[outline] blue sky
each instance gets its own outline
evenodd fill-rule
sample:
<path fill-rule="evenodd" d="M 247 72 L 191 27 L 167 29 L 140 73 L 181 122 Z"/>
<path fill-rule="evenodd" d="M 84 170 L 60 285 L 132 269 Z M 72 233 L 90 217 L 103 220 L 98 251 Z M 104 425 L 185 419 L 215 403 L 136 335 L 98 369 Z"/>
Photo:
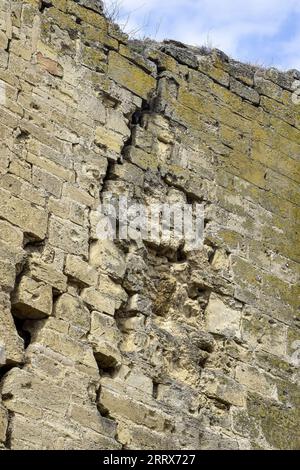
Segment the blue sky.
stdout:
<path fill-rule="evenodd" d="M 193 45 L 206 45 L 219 48 L 234 58 L 247 62 L 268 67 L 277 67 L 285 70 L 293 68 L 300 70 L 300 0 L 156 0 L 120 0 L 121 8 L 119 23 L 126 23 L 126 32 L 136 31 L 136 37 L 150 36 L 158 40 L 169 39 L 175 39 Z M 107 5 L 119 0 L 106 0 Z"/>

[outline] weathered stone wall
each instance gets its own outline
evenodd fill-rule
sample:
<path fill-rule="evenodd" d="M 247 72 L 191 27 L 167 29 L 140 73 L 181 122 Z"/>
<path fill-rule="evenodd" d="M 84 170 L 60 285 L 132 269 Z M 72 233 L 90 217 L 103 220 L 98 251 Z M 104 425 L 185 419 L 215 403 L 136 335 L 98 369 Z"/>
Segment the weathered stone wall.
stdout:
<path fill-rule="evenodd" d="M 160 44 L 134 42 L 128 46 L 126 38 L 102 16 L 100 3 L 93 0 L 0 0 L 0 365 L 1 391 L 0 414 L 0 449 L 299 449 L 299 253 L 300 108 L 292 103 L 292 85 L 298 73 L 262 70 L 234 62 L 218 51 L 209 52 L 172 42 Z M 106 193 L 123 194 L 138 202 L 171 201 L 203 202 L 205 206 L 205 240 L 203 250 L 192 252 L 182 243 L 115 243 L 96 240 L 97 208 Z"/>

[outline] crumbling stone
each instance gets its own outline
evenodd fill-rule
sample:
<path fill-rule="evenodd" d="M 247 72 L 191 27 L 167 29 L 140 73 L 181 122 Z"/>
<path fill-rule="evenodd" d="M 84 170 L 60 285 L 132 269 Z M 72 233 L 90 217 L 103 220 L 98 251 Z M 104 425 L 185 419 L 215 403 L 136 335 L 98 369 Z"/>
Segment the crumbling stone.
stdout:
<path fill-rule="evenodd" d="M 299 111 L 292 97 L 300 72 L 267 70 L 231 60 L 220 50 L 189 46 L 176 41 L 129 41 L 119 28 L 106 20 L 101 0 L 3 1 L 0 14 L 0 449 L 13 449 L 299 449 L 299 387 L 297 382 L 299 362 L 299 187 Z M 204 204 L 204 230 L 201 248 L 195 251 L 188 236 L 163 238 L 157 235 L 125 240 L 99 239 L 101 224 L 100 205 L 111 196 L 126 196 L 131 204 Z"/>

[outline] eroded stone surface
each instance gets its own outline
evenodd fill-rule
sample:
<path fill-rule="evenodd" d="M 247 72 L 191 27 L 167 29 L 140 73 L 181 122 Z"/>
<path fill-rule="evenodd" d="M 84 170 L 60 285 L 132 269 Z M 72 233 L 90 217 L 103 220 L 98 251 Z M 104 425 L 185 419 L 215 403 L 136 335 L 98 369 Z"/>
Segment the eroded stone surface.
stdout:
<path fill-rule="evenodd" d="M 299 449 L 299 272 L 299 173 L 300 133 L 299 108 L 292 102 L 293 84 L 299 73 L 264 70 L 232 61 L 220 51 L 191 47 L 170 40 L 163 43 L 130 41 L 103 17 L 102 2 L 91 0 L 52 0 L 42 9 L 38 0 L 2 1 L 0 7 L 0 372 L 0 449 Z M 149 243 L 99 241 L 96 234 L 100 218 L 97 208 L 108 194 L 127 196 L 131 203 L 205 203 L 204 247 L 194 252 L 187 240 L 152 238 Z"/>

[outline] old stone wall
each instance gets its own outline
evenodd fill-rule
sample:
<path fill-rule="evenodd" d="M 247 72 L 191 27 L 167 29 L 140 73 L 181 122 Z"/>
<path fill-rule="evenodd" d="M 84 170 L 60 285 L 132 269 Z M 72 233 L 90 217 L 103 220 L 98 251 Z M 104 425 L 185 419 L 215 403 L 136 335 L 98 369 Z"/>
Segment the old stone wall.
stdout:
<path fill-rule="evenodd" d="M 237 63 L 218 51 L 193 48 L 171 41 L 161 43 L 129 41 L 115 26 L 108 23 L 97 0 L 0 0 L 0 252 L 0 449 L 300 449 L 299 420 L 299 259 L 300 106 L 292 103 L 293 83 L 300 76 L 295 71 L 284 73 Z M 192 252 L 184 241 L 142 243 L 101 241 L 97 239 L 98 206 L 107 193 L 121 194 L 136 202 L 202 202 L 205 207 L 205 238 L 203 249 Z"/>

